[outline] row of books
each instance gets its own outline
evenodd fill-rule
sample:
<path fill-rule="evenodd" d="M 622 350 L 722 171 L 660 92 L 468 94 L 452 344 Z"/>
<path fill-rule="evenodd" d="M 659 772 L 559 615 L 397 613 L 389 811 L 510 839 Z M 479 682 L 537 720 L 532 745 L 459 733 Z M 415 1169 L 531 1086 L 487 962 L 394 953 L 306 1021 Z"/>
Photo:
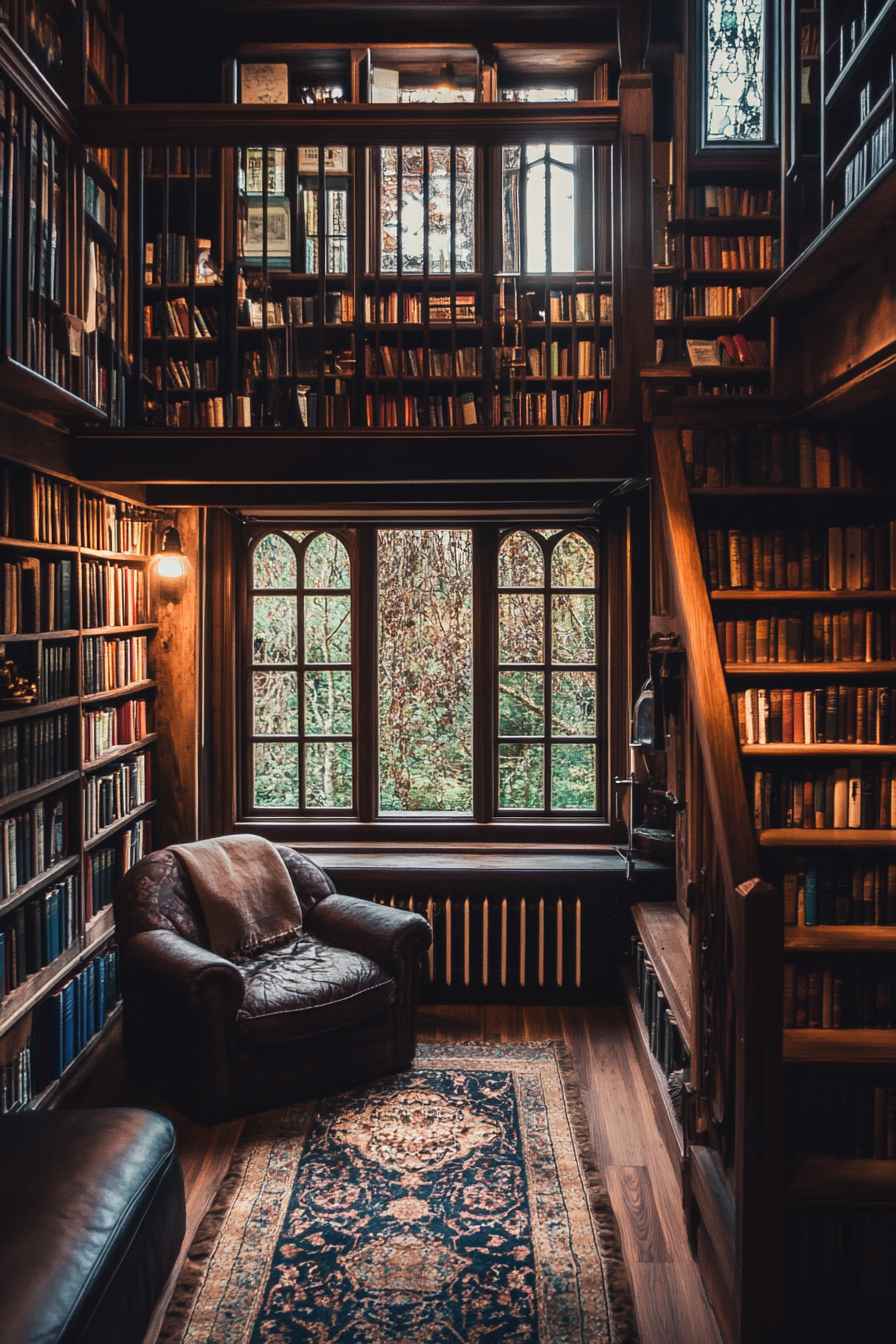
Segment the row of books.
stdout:
<path fill-rule="evenodd" d="M 852 436 L 844 431 L 832 434 L 807 428 L 790 429 L 774 426 L 733 426 L 729 428 L 683 428 L 678 432 L 687 483 L 692 488 L 714 488 L 768 486 L 812 489 L 861 487 L 866 483 L 861 462 L 854 460 Z"/>
<path fill-rule="evenodd" d="M 634 936 L 632 942 L 632 960 L 633 974 L 646 1027 L 651 1051 L 662 1067 L 667 1078 L 674 1072 L 683 1069 L 689 1062 L 678 1024 L 662 989 L 654 967 L 647 955 L 644 944 Z"/>
<path fill-rule="evenodd" d="M 79 506 L 80 536 L 81 545 L 90 549 L 103 550 L 124 554 L 149 555 L 152 551 L 154 520 L 131 504 L 82 493 Z"/>
<path fill-rule="evenodd" d="M 0 468 L 0 535 L 57 544 L 69 544 L 73 541 L 70 514 L 71 487 L 69 483 L 9 464 Z"/>
<path fill-rule="evenodd" d="M 38 680 L 39 699 L 41 703 L 49 703 L 69 696 L 73 693 L 72 684 L 72 667 L 73 647 L 71 642 L 43 644 L 40 651 L 40 664 Z"/>
<path fill-rule="evenodd" d="M 676 290 L 673 285 L 654 285 L 654 321 L 670 321 L 674 319 L 676 314 L 676 306 L 675 302 Z"/>
<path fill-rule="evenodd" d="M 696 186 L 688 190 L 688 212 L 691 217 L 731 217 L 776 216 L 780 214 L 780 191 L 775 189 L 744 187 L 730 183 Z"/>
<path fill-rule="evenodd" d="M 191 283 L 191 272 L 190 259 L 193 251 L 191 239 L 184 235 L 170 232 L 165 235 L 157 234 L 154 242 L 145 242 L 144 247 L 144 285 L 149 286 L 159 286 L 164 279 L 169 284 L 187 285 Z M 211 260 L 211 240 L 197 237 L 195 241 L 196 255 L 195 270 L 192 275 L 192 282 L 199 286 L 217 283 L 218 277 Z"/>
<path fill-rule="evenodd" d="M 801 23 L 800 34 L 800 55 L 804 57 L 817 57 L 820 53 L 820 41 L 819 26 L 817 21 Z"/>
<path fill-rule="evenodd" d="M 421 324 L 424 320 L 424 297 L 418 293 L 405 292 L 400 297 L 396 290 L 384 295 L 364 295 L 364 319 L 366 323 L 398 324 L 400 310 L 402 322 L 410 324 Z M 459 292 L 454 295 L 432 294 L 428 296 L 428 322 L 433 323 L 449 323 L 453 320 L 459 323 L 470 323 L 478 321 L 476 293 Z"/>
<path fill-rule="evenodd" d="M 88 841 L 106 827 L 123 818 L 145 803 L 150 795 L 150 767 L 148 754 L 144 752 L 118 763 L 110 770 L 89 775 L 84 781 L 83 800 L 84 837 Z"/>
<path fill-rule="evenodd" d="M 829 959 L 809 958 L 785 959 L 783 981 L 784 1027 L 794 1029 L 893 1029 L 896 1025 L 896 970 L 892 959 L 861 957 Z"/>
<path fill-rule="evenodd" d="M 106 89 L 111 93 L 115 101 L 118 101 L 118 85 L 120 66 L 120 57 L 118 51 L 109 40 L 105 30 L 97 14 L 89 10 L 85 30 L 87 63 L 99 76 Z"/>
<path fill-rule="evenodd" d="M 709 379 L 702 377 L 688 384 L 686 390 L 686 395 L 698 398 L 727 398 L 750 399 L 770 396 L 770 379 L 755 379 L 750 381 Z"/>
<path fill-rule="evenodd" d="M 89 851 L 85 857 L 85 920 L 89 923 L 93 916 L 112 903 L 117 882 L 137 861 L 152 850 L 151 820 L 143 818 L 118 833 L 113 844 Z"/>
<path fill-rule="evenodd" d="M 125 701 L 117 705 L 88 710 L 82 715 L 82 739 L 83 759 L 85 763 L 96 761 L 115 747 L 141 741 L 147 734 L 147 706 L 144 698 Z"/>
<path fill-rule="evenodd" d="M 896 1086 L 885 1080 L 878 1082 L 849 1082 L 838 1078 L 811 1077 L 792 1081 L 787 1103 L 787 1112 L 791 1118 L 789 1144 L 792 1152 L 810 1155 L 829 1155 L 848 1160 L 863 1159 L 883 1160 L 896 1158 Z"/>
<path fill-rule="evenodd" d="M 501 282 L 498 293 L 493 296 L 493 320 L 502 323 L 521 323 L 525 325 L 545 320 L 546 314 L 553 322 L 573 320 L 578 323 L 593 323 L 595 319 L 594 290 L 576 291 L 574 298 L 562 291 L 551 291 L 546 308 L 543 296 L 531 291 L 518 294 L 507 282 Z M 603 322 L 613 322 L 612 294 L 600 293 L 597 307 L 598 321 Z"/>
<path fill-rule="evenodd" d="M 43 1091 L 49 1084 L 59 1078 L 104 1026 L 107 1018 L 120 998 L 118 947 L 113 945 L 91 959 L 78 973 L 42 1001 L 36 1010 L 32 1030 L 32 1047 L 37 1091 Z"/>
<path fill-rule="evenodd" d="M 896 613 L 889 609 L 877 610 L 857 606 L 841 611 L 796 609 L 790 612 L 764 612 L 753 619 L 724 620 L 716 623 L 718 647 L 723 662 L 747 664 L 818 664 L 844 662 L 863 664 L 896 660 Z"/>
<path fill-rule="evenodd" d="M 263 404 L 260 395 L 243 394 L 235 397 L 235 420 L 238 427 L 259 427 L 263 424 L 274 426 L 292 425 L 299 428 L 315 428 L 318 422 L 318 395 L 304 384 L 290 389 L 289 393 L 269 392 Z M 337 418 L 348 426 L 351 422 L 351 407 L 348 397 L 325 397 L 322 424 L 334 423 Z"/>
<path fill-rule="evenodd" d="M 87 627 L 121 626 L 144 623 L 147 619 L 147 598 L 146 575 L 142 568 L 106 561 L 85 561 L 82 565 L 82 624 Z"/>
<path fill-rule="evenodd" d="M 861 925 L 896 926 L 896 861 L 856 853 L 825 860 L 790 854 L 783 861 L 781 880 L 785 924 L 806 927 L 821 925 Z"/>
<path fill-rule="evenodd" d="M 858 744 L 889 744 L 896 741 L 892 711 L 893 686 L 880 687 L 833 685 L 816 689 L 768 688 L 749 688 L 728 693 L 740 745 L 853 743 Z"/>
<path fill-rule="evenodd" d="M 382 345 L 377 348 L 365 344 L 365 371 L 368 376 L 396 376 L 423 377 L 426 370 L 431 377 L 477 376 L 482 374 L 482 347 L 459 347 L 455 351 L 430 348 L 427 352 L 423 347 L 399 350 L 396 346 Z"/>
<path fill-rule="evenodd" d="M 42 799 L 14 814 L 0 818 L 0 899 L 7 900 L 20 888 L 46 871 L 65 857 L 67 841 L 67 806 L 64 797 L 50 803 Z"/>
<path fill-rule="evenodd" d="M 147 423 L 163 423 L 170 428 L 213 427 L 230 427 L 230 421 L 226 415 L 226 403 L 224 397 L 217 396 L 200 399 L 193 407 L 189 399 L 169 400 L 164 408 L 164 418 L 161 405 L 154 403 L 146 403 Z"/>
<path fill-rule="evenodd" d="M 588 340 L 578 340 L 574 347 L 552 342 L 549 348 L 543 341 L 540 346 L 530 346 L 526 351 L 526 361 L 530 374 L 535 377 L 546 377 L 549 369 L 551 376 L 589 378 L 596 376 L 609 377 L 612 364 L 612 341 L 606 346 L 597 346 L 597 361 L 595 361 L 595 342 Z"/>
<path fill-rule="evenodd" d="M 845 165 L 843 179 L 843 207 L 848 206 L 891 161 L 893 157 L 894 135 L 894 114 L 890 112 L 875 128 L 850 161 Z"/>
<path fill-rule="evenodd" d="M 896 1294 L 896 1214 L 888 1208 L 862 1208 L 788 1211 L 784 1226 L 784 1277 L 790 1288 L 815 1313 L 826 1313 L 835 1308 L 851 1313 L 859 1302 L 870 1299 L 877 1300 L 883 1321 L 892 1310 L 889 1300 Z M 886 1338 L 886 1324 L 878 1338 Z"/>
<path fill-rule="evenodd" d="M 143 335 L 152 339 L 163 336 L 204 339 L 215 339 L 218 335 L 218 315 L 214 308 L 190 305 L 184 296 L 178 296 L 163 303 L 159 301 L 144 306 Z"/>
<path fill-rule="evenodd" d="M 16 557 L 4 562 L 2 568 L 2 631 L 10 634 L 49 632 L 72 629 L 71 579 L 72 575 L 72 560 L 42 560 L 37 557 Z"/>
<path fill-rule="evenodd" d="M 166 365 L 151 365 L 148 360 L 144 362 L 144 376 L 159 392 L 165 387 L 176 390 L 217 390 L 219 379 L 219 362 L 217 358 L 203 361 L 198 360 L 191 363 L 187 360 L 172 357 L 168 358 Z"/>
<path fill-rule="evenodd" d="M 89 217 L 108 233 L 115 244 L 118 240 L 118 210 L 111 195 L 87 173 L 84 178 L 85 188 L 85 209 Z"/>
<path fill-rule="evenodd" d="M 549 400 L 546 394 L 500 393 L 493 397 L 493 423 L 503 426 L 570 425 L 587 426 L 606 423 L 609 412 L 609 388 L 602 388 L 598 394 L 592 390 L 580 391 L 574 399 L 553 389 Z"/>
<path fill-rule="evenodd" d="M 776 269 L 781 265 L 780 239 L 772 235 L 742 234 L 734 236 L 724 237 L 716 235 L 693 235 L 689 240 L 688 258 L 690 267 L 696 269 L 730 269 L 735 270 Z"/>
<path fill-rule="evenodd" d="M 896 521 L 882 524 L 847 527 L 749 530 L 738 528 L 700 529 L 697 538 L 707 582 L 712 591 L 721 589 L 854 592 L 896 590 Z"/>
<path fill-rule="evenodd" d="M 7 797 L 55 778 L 69 770 L 71 762 L 69 713 L 62 711 L 41 717 L 0 726 L 0 797 Z"/>
<path fill-rule="evenodd" d="M 684 317 L 741 317 L 761 298 L 765 291 L 765 286 L 715 285 L 709 286 L 691 285 L 685 287 L 683 291 Z"/>
<path fill-rule="evenodd" d="M 189 176 L 193 171 L 191 157 L 192 146 L 173 146 L 159 147 L 147 146 L 144 152 L 144 173 L 148 176 L 162 176 L 166 172 L 173 176 Z M 195 147 L 196 163 L 195 173 L 199 177 L 210 177 L 212 172 L 212 147 Z"/>
<path fill-rule="evenodd" d="M 77 903 L 79 880 L 76 874 L 71 874 L 61 882 L 23 903 L 6 918 L 0 928 L 0 997 L 20 987 L 32 975 L 49 966 L 71 946 L 75 939 L 77 930 Z"/>
<path fill-rule="evenodd" d="M 367 425 L 377 427 L 452 427 L 479 423 L 479 408 L 481 404 L 471 391 L 455 397 L 432 396 L 421 398 L 391 394 L 367 395 L 365 401 Z"/>
<path fill-rule="evenodd" d="M 267 300 L 266 310 L 262 301 L 253 300 L 247 297 L 241 300 L 238 307 L 238 326 L 260 329 L 266 326 L 306 326 L 314 324 L 316 320 L 318 296 L 286 296 L 283 300 Z M 352 293 L 343 291 L 328 291 L 325 295 L 325 323 L 331 325 L 351 324 L 354 320 L 354 297 Z"/>
<path fill-rule="evenodd" d="M 83 694 L 88 695 L 118 689 L 149 679 L 148 650 L 148 640 L 145 635 L 125 637 L 86 636 L 82 642 L 82 668 Z"/>
<path fill-rule="evenodd" d="M 751 791 L 755 827 L 760 831 L 777 828 L 800 830 L 887 830 L 896 828 L 896 771 L 890 761 L 877 762 L 856 757 L 846 765 L 819 769 L 789 768 L 752 771 Z"/>
<path fill-rule="evenodd" d="M 16 1050 L 11 1057 L 0 1062 L 0 1114 L 11 1114 L 27 1109 L 33 1097 L 33 1077 L 31 1059 L 31 1048 L 29 1043 Z"/>

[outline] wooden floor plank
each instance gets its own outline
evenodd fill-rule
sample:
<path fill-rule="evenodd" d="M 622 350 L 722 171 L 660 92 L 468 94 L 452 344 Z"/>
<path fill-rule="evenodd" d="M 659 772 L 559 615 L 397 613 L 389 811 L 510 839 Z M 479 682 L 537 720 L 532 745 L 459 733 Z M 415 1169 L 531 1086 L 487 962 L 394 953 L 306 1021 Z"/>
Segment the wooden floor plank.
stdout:
<path fill-rule="evenodd" d="M 633 1287 L 637 1320 L 641 1344 L 722 1344 L 717 1324 L 707 1300 L 699 1274 L 694 1265 L 692 1274 L 683 1274 L 680 1264 L 632 1263 L 628 1262 Z"/>
<path fill-rule="evenodd" d="M 650 1175 L 646 1167 L 628 1167 L 611 1165 L 606 1169 L 605 1177 L 611 1200 L 617 1213 L 625 1256 L 628 1262 L 647 1263 L 669 1263 L 672 1258 L 669 1252 L 658 1209 L 653 1193 Z"/>

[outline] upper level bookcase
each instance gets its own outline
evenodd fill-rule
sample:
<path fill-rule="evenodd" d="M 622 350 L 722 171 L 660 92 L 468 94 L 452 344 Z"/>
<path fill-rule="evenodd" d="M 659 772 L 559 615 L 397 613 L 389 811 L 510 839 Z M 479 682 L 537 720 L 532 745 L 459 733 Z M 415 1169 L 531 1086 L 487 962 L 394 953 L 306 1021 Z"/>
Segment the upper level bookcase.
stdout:
<path fill-rule="evenodd" d="M 117 0 L 4 0 L 0 5 L 0 25 L 19 46 L 34 66 L 66 103 L 95 103 L 118 104 L 127 102 L 127 60 L 124 33 L 124 6 Z"/>
<path fill-rule="evenodd" d="M 244 48 L 224 71 L 226 96 L 245 104 L 286 104 L 278 133 L 226 147 L 147 147 L 142 160 L 141 308 L 134 321 L 140 382 L 138 423 L 183 428 L 409 429 L 478 426 L 589 427 L 606 423 L 610 406 L 613 319 L 610 232 L 612 111 L 600 136 L 565 135 L 561 114 L 553 143 L 546 108 L 604 107 L 614 81 L 603 46 L 497 50 L 487 66 L 473 47 L 312 47 Z M 499 102 L 526 105 L 471 131 L 465 113 Z M 405 103 L 440 114 L 436 133 Z M 311 105 L 319 125 L 316 134 L 302 132 Z M 345 116 L 353 105 L 365 105 L 346 135 Z"/>

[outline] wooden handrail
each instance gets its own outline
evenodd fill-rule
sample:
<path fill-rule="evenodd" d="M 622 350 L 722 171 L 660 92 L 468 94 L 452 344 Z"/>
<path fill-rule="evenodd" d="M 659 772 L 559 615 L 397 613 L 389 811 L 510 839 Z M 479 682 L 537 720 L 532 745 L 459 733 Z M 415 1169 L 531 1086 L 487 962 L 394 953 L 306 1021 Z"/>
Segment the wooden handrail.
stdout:
<path fill-rule="evenodd" d="M 687 655 L 691 710 L 700 744 L 708 797 L 726 890 L 730 892 L 760 875 L 760 868 L 721 661 L 716 641 L 712 613 L 702 568 L 674 421 L 657 420 L 654 425 L 655 485 L 663 527 L 670 581 L 674 591 L 677 620 L 682 628 L 678 631 Z"/>

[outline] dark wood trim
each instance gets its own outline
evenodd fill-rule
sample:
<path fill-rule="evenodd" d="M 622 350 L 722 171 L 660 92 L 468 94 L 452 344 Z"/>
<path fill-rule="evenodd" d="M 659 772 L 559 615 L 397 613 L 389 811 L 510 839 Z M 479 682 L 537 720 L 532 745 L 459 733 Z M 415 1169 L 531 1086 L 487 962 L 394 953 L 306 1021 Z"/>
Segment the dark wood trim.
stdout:
<path fill-rule="evenodd" d="M 60 96 L 22 49 L 9 34 L 8 30 L 0 29 L 0 72 L 30 104 L 53 132 L 68 146 L 76 140 L 77 128 L 74 116 Z"/>
<path fill-rule="evenodd" d="M 392 105 L 342 104 L 327 106 L 244 104 L 133 104 L 115 107 L 84 105 L 78 110 L 78 137 L 88 144 L 115 145 L 166 145 L 182 143 L 187 126 L 192 143 L 216 146 L 248 144 L 312 143 L 316 140 L 363 146 L 377 146 L 412 136 L 429 142 L 499 144 L 518 140 L 611 141 L 616 138 L 618 119 L 615 103 L 578 102 L 545 105 L 511 103 L 442 105 L 436 104 Z"/>

